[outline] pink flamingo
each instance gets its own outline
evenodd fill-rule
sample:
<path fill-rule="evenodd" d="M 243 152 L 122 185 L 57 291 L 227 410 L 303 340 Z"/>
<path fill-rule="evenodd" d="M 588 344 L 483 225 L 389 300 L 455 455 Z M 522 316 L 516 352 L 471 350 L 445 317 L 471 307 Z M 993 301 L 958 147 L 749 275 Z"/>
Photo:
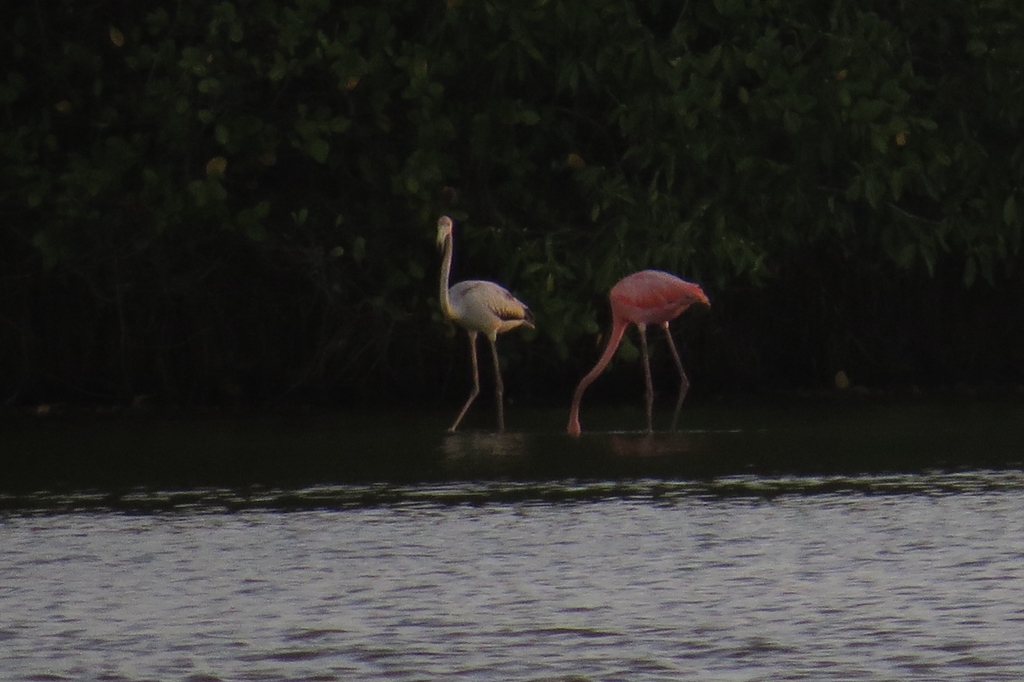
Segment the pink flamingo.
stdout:
<path fill-rule="evenodd" d="M 471 393 L 448 432 L 455 432 L 462 419 L 480 392 L 479 374 L 476 348 L 477 334 L 482 333 L 490 340 L 495 374 L 495 386 L 498 417 L 498 433 L 504 432 L 503 401 L 503 384 L 496 344 L 497 335 L 520 326 L 533 327 L 533 318 L 530 309 L 503 287 L 493 282 L 480 280 L 470 280 L 459 282 L 449 288 L 449 280 L 452 261 L 453 241 L 452 235 L 453 223 L 449 216 L 442 216 L 438 222 L 437 243 L 444 252 L 440 280 L 440 304 L 445 318 L 454 322 L 465 329 L 469 337 L 471 360 L 474 384 Z"/>
<path fill-rule="evenodd" d="M 580 382 L 575 391 L 567 429 L 569 435 L 580 436 L 579 408 L 584 391 L 605 369 L 620 344 L 625 330 L 631 322 L 639 329 L 646 386 L 647 430 L 652 432 L 653 391 L 646 336 L 646 325 L 659 324 L 664 329 L 674 361 L 680 377 L 680 389 L 672 425 L 673 429 L 683 400 L 690 385 L 669 330 L 669 323 L 694 303 L 711 305 L 700 286 L 665 272 L 654 270 L 645 270 L 628 275 L 613 286 L 609 295 L 613 317 L 612 326 L 606 347 L 596 365 Z"/>

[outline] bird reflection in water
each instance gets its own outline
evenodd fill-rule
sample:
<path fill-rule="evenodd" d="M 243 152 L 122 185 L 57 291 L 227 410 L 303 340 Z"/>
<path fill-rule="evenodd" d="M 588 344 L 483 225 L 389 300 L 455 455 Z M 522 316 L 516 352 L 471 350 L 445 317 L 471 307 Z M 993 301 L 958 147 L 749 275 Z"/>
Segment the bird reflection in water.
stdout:
<path fill-rule="evenodd" d="M 632 432 L 612 433 L 607 436 L 607 448 L 610 454 L 616 457 L 631 458 L 658 458 L 673 457 L 681 455 L 689 455 L 696 451 L 697 447 L 693 435 L 687 432 L 674 431 L 666 433 Z"/>
<path fill-rule="evenodd" d="M 700 447 L 699 438 L 692 432 L 663 432 L 651 434 L 641 431 L 592 432 L 580 438 L 567 438 L 564 434 L 540 433 L 466 433 L 446 435 L 441 442 L 442 466 L 448 476 L 473 479 L 535 479 L 540 480 L 600 477 L 639 476 L 660 476 L 681 466 L 687 471 Z"/>
<path fill-rule="evenodd" d="M 499 476 L 508 475 L 515 471 L 528 468 L 531 450 L 529 437 L 523 433 L 505 433 L 469 432 L 449 435 L 443 438 L 441 448 L 444 466 L 449 474 Z"/>

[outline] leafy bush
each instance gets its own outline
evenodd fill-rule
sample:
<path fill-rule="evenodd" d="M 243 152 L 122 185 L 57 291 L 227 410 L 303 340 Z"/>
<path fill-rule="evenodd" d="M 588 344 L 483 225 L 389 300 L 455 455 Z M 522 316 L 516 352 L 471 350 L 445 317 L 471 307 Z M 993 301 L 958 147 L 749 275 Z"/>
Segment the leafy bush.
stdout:
<path fill-rule="evenodd" d="M 507 361 L 519 368 L 512 390 L 561 392 L 594 357 L 593 339 L 606 315 L 603 294 L 623 274 L 651 266 L 703 282 L 716 304 L 688 359 L 707 386 L 748 388 L 788 377 L 795 384 L 815 384 L 851 363 L 875 381 L 1021 380 L 1024 359 L 1009 339 L 1020 331 L 1022 308 L 1012 294 L 1000 329 L 955 336 L 977 310 L 1020 288 L 1022 145 L 1023 9 L 1009 0 L 916 2 L 736 0 L 691 3 L 561 0 L 333 3 L 327 0 L 143 3 L 65 1 L 14 6 L 5 32 L 6 72 L 0 74 L 3 300 L 0 304 L 1 384 L 11 401 L 129 399 L 144 392 L 186 404 L 280 398 L 309 400 L 438 395 L 463 364 L 438 322 L 433 224 L 445 212 L 460 221 L 455 274 L 493 278 L 511 286 L 538 314 L 536 339 L 505 343 Z M 933 324 L 954 330 L 922 342 Z M 988 338 L 1006 338 L 995 354 Z"/>

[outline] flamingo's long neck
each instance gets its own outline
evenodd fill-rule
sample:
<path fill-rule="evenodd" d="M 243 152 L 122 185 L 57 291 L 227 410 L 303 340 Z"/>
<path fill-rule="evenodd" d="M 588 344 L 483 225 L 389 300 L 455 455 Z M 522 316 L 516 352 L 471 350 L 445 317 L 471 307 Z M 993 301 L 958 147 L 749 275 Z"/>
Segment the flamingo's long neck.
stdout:
<path fill-rule="evenodd" d="M 569 431 L 575 435 L 580 434 L 579 411 L 582 397 L 585 390 L 605 369 L 614 355 L 622 339 L 625 330 L 629 323 L 624 319 L 616 316 L 613 320 L 613 325 L 606 345 L 602 355 L 592 370 L 582 378 L 575 392 L 570 414 Z"/>
<path fill-rule="evenodd" d="M 454 313 L 451 304 L 449 293 L 449 283 L 452 260 L 453 241 L 450 235 L 445 238 L 443 246 L 443 257 L 440 278 L 440 286 L 439 299 L 443 315 L 448 319 L 454 319 Z"/>

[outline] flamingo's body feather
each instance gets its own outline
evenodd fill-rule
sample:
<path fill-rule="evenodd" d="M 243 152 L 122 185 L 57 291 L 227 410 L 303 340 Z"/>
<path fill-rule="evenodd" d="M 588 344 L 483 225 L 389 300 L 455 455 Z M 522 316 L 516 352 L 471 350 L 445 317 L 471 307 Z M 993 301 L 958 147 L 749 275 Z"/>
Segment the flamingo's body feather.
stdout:
<path fill-rule="evenodd" d="M 625 277 L 612 287 L 609 295 L 614 315 L 636 324 L 658 324 L 668 322 L 674 319 L 693 303 L 709 305 L 709 301 L 699 286 L 662 271 L 652 270 L 644 270 Z"/>
<path fill-rule="evenodd" d="M 482 333 L 490 338 L 522 325 L 532 326 L 533 319 L 529 308 L 503 287 L 493 282 L 482 280 L 468 280 L 457 283 L 449 288 L 449 297 L 453 315 L 451 319 L 464 328 Z"/>

